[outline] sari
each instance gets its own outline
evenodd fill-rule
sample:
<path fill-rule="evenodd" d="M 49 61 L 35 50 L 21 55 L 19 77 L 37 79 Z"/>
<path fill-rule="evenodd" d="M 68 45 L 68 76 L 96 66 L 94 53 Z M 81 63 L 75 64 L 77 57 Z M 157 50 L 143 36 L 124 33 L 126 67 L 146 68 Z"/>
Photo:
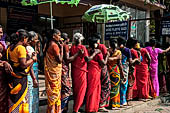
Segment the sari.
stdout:
<path fill-rule="evenodd" d="M 140 52 L 141 52 L 142 59 L 143 59 L 141 63 L 137 65 L 136 66 L 136 83 L 137 89 L 134 89 L 134 94 L 133 92 L 134 98 L 138 97 L 136 98 L 143 99 L 147 99 L 149 97 L 148 84 L 148 78 L 149 80 L 148 76 L 149 77 L 148 65 L 147 61 L 148 62 L 146 57 L 147 51 L 145 48 L 141 48 Z"/>
<path fill-rule="evenodd" d="M 101 83 L 100 79 L 101 73 L 101 68 L 98 62 L 99 60 L 100 62 L 103 58 L 103 56 L 101 52 L 100 54 L 98 54 L 89 62 L 88 63 L 88 67 L 87 82 L 87 86 L 86 101 L 86 111 L 87 113 L 92 112 L 97 112 L 99 108 L 100 99 L 101 89 Z"/>
<path fill-rule="evenodd" d="M 101 73 L 101 93 L 100 104 L 100 108 L 107 107 L 109 106 L 110 96 L 110 88 L 111 90 L 110 80 L 109 71 L 108 73 L 107 65 L 106 65 L 102 68 Z M 103 55 L 103 58 L 105 58 L 107 54 L 107 49 L 104 44 L 99 44 L 98 49 L 100 49 Z"/>
<path fill-rule="evenodd" d="M 8 113 L 8 79 L 6 75 L 6 71 L 5 73 L 4 68 L 0 68 L 0 98 L 1 96 L 0 103 L 0 113 Z M 5 46 L 0 42 L 0 46 L 1 44 L 3 48 L 3 52 L 5 50 Z M 0 65 L 4 65 L 2 64 L 0 64 Z"/>
<path fill-rule="evenodd" d="M 88 53 L 86 47 L 82 45 L 73 45 L 70 50 L 71 56 L 72 56 L 77 53 L 80 49 L 83 49 L 84 50 L 84 54 L 81 54 L 77 57 L 76 58 L 72 63 L 71 67 L 72 83 L 73 87 L 73 91 L 74 103 L 73 108 L 74 112 L 78 112 L 79 109 L 83 103 L 85 97 L 87 85 L 87 63 L 84 58 L 84 57 L 88 56 Z"/>
<path fill-rule="evenodd" d="M 32 106 L 33 104 L 32 109 L 33 113 L 39 113 L 39 87 L 35 88 L 33 86 L 32 93 L 33 91 L 32 96 L 33 94 L 32 102 Z M 35 62 L 33 65 L 33 69 L 35 76 L 37 80 L 38 83 L 38 62 Z"/>
<path fill-rule="evenodd" d="M 46 55 L 44 59 L 45 80 L 46 91 L 48 100 L 47 113 L 50 113 L 53 105 L 54 107 L 55 105 L 54 113 L 58 113 L 59 110 L 60 112 L 61 100 L 61 78 L 62 68 L 62 64 L 59 64 L 56 60 L 54 56 L 54 53 L 58 55 L 60 54 L 60 52 L 59 48 L 57 44 L 53 44 L 53 45 L 50 46 L 52 47 L 49 47 L 46 53 Z"/>
<path fill-rule="evenodd" d="M 127 103 L 126 99 L 126 95 L 128 84 L 128 78 L 129 68 L 129 64 L 127 60 L 130 58 L 131 58 L 131 54 L 130 49 L 126 48 L 122 48 L 124 49 L 121 49 L 122 57 L 122 63 L 124 76 L 126 79 L 127 80 L 125 84 L 121 83 L 123 82 L 121 79 L 120 88 L 120 104 L 123 105 Z"/>
<path fill-rule="evenodd" d="M 10 95 L 9 93 L 10 98 L 9 105 L 9 113 L 29 113 L 29 103 L 28 105 L 29 99 L 29 93 L 27 81 L 27 75 L 28 75 L 30 71 L 30 67 L 29 67 L 25 69 L 21 69 L 19 66 L 19 58 L 26 58 L 26 54 L 27 55 L 25 47 L 21 45 L 19 45 L 12 50 L 10 50 L 10 47 L 8 48 L 7 53 L 7 58 L 9 62 L 13 68 L 13 72 L 9 75 L 8 83 L 10 90 Z"/>
<path fill-rule="evenodd" d="M 120 73 L 119 68 L 117 62 L 117 60 L 113 61 L 108 61 L 108 68 L 110 76 L 111 84 L 110 98 L 112 107 L 120 107 Z M 117 56 L 121 55 L 121 51 L 117 50 L 110 56 L 114 57 L 118 57 Z"/>
<path fill-rule="evenodd" d="M 127 100 L 132 100 L 133 98 L 133 91 L 136 86 L 136 66 L 132 66 L 132 64 L 129 68 L 128 81 L 128 85 L 127 96 Z M 138 58 L 138 54 L 136 50 L 132 49 L 131 50 L 132 60 L 135 60 L 133 59 Z"/>
<path fill-rule="evenodd" d="M 29 112 L 32 113 L 38 113 L 39 111 L 39 88 L 34 88 L 33 85 L 33 81 L 31 76 L 29 76 L 31 75 L 27 76 L 28 81 L 28 85 L 29 93 L 28 91 L 29 95 Z M 35 52 L 34 48 L 30 46 L 28 46 L 26 47 L 27 55 L 27 59 L 30 59 L 32 57 L 32 53 Z M 32 67 L 36 78 L 38 82 L 38 62 L 36 62 L 32 65 L 34 66 Z"/>
<path fill-rule="evenodd" d="M 69 99 L 71 92 L 71 82 L 70 84 L 71 79 L 69 75 L 69 65 L 66 60 L 64 55 L 64 59 L 62 63 L 62 70 L 61 83 L 61 87 L 62 85 L 61 90 L 61 106 L 62 112 L 66 112 L 68 109 L 68 105 Z M 69 52 L 69 48 L 68 45 L 64 45 L 64 53 L 68 53 Z"/>
<path fill-rule="evenodd" d="M 156 91 L 156 95 L 159 96 L 159 88 L 158 73 L 158 54 L 161 53 L 162 53 L 162 49 L 156 48 L 153 50 L 152 47 L 148 46 L 150 47 L 146 47 L 146 48 L 148 51 L 151 57 L 151 65 L 150 63 L 151 71 L 150 69 L 151 80 L 153 84 L 154 90 Z"/>

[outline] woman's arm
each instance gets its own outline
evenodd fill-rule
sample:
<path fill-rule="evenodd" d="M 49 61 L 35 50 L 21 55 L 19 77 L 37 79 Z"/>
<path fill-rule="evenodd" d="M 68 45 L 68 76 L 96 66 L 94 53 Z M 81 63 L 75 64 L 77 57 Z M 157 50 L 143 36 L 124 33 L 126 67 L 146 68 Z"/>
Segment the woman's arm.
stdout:
<path fill-rule="evenodd" d="M 148 68 L 149 66 L 150 68 L 151 58 L 148 52 L 145 54 L 148 61 Z"/>
<path fill-rule="evenodd" d="M 33 68 L 34 67 L 31 67 L 30 74 L 33 81 L 33 87 L 36 88 L 38 87 L 38 82 L 34 73 Z"/>
<path fill-rule="evenodd" d="M 162 53 L 168 53 L 166 52 L 170 51 L 170 47 L 168 48 L 167 49 L 162 51 Z"/>
<path fill-rule="evenodd" d="M 59 51 L 59 47 L 56 43 L 52 43 L 53 48 L 52 46 L 53 50 L 53 51 L 56 61 L 60 63 L 61 65 L 63 58 L 63 44 L 60 44 L 60 53 Z"/>
<path fill-rule="evenodd" d="M 99 49 L 96 49 L 90 57 L 86 56 L 85 57 L 85 61 L 88 62 L 92 60 L 97 54 L 101 52 Z"/>
<path fill-rule="evenodd" d="M 67 62 L 69 63 L 75 60 L 75 58 L 81 53 L 79 52 L 78 52 L 74 55 L 70 57 L 69 52 L 67 52 L 65 53 Z"/>
<path fill-rule="evenodd" d="M 117 63 L 120 71 L 121 78 L 125 78 L 123 71 L 123 68 L 122 63 L 120 58 Z"/>
<path fill-rule="evenodd" d="M 24 69 L 30 66 L 34 63 L 35 60 L 36 62 L 36 58 L 33 57 L 32 59 L 26 60 L 26 58 L 19 58 L 20 68 Z"/>
<path fill-rule="evenodd" d="M 108 52 L 105 58 L 106 59 L 100 60 L 99 59 L 99 64 L 100 64 L 102 68 L 107 64 L 108 59 L 110 55 Z"/>

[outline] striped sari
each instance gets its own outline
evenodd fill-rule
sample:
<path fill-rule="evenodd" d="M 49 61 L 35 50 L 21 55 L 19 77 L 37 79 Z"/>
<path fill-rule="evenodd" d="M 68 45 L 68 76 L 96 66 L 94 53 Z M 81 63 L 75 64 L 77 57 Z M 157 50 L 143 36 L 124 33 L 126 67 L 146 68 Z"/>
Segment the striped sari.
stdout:
<path fill-rule="evenodd" d="M 111 103 L 112 107 L 120 107 L 120 73 L 119 68 L 117 64 L 117 60 L 115 61 L 108 61 L 108 68 L 110 76 L 111 84 L 111 89 L 110 93 Z M 121 52 L 118 50 L 117 50 L 113 53 L 114 54 L 110 56 L 114 57 L 118 57 L 116 56 L 121 55 Z"/>

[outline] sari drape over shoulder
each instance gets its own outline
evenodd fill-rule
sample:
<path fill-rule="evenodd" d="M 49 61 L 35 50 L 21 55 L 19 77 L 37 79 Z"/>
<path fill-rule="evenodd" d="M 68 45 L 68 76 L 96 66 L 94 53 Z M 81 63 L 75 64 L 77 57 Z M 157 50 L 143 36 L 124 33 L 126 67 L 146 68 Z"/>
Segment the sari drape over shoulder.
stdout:
<path fill-rule="evenodd" d="M 137 97 L 140 99 L 147 99 L 149 97 L 148 84 L 149 71 L 148 70 L 148 65 L 147 61 L 148 62 L 146 57 L 147 51 L 145 48 L 143 48 L 140 50 L 143 61 L 138 65 L 136 65 L 136 81 L 137 89 L 134 90 L 134 98 Z"/>
<path fill-rule="evenodd" d="M 100 62 L 103 58 L 103 56 L 100 52 L 100 54 L 97 54 L 94 58 L 94 59 L 89 62 L 88 65 L 88 69 L 87 82 L 87 86 L 86 101 L 86 112 L 97 112 L 99 108 L 100 99 L 101 89 L 101 83 L 100 79 L 101 73 L 101 68 L 98 62 L 99 60 Z"/>
<path fill-rule="evenodd" d="M 87 85 L 87 63 L 84 58 L 84 57 L 88 56 L 88 53 L 86 47 L 82 45 L 73 45 L 70 50 L 71 56 L 75 55 L 80 49 L 83 49 L 84 50 L 84 54 L 79 55 L 72 63 L 71 68 L 72 81 L 73 89 L 74 103 L 73 108 L 74 112 L 78 112 L 79 109 L 83 103 L 84 98 L 85 96 Z"/>
<path fill-rule="evenodd" d="M 46 56 L 44 60 L 45 72 L 45 83 L 46 89 L 48 100 L 48 108 L 49 107 L 53 106 L 53 105 L 57 106 L 60 106 L 61 104 L 61 78 L 62 68 L 62 64 L 60 64 L 56 61 L 55 57 L 50 57 L 50 55 L 47 51 Z M 48 113 L 50 112 L 49 109 L 49 108 L 48 109 Z M 57 113 L 57 107 L 55 111 Z"/>
<path fill-rule="evenodd" d="M 11 51 L 10 47 L 8 48 L 7 53 L 7 58 L 9 62 L 13 68 L 14 72 L 12 72 L 9 76 L 9 82 L 10 94 L 10 98 L 9 113 L 29 113 L 29 106 L 28 102 L 29 100 L 28 96 L 29 96 L 28 92 L 27 77 L 27 76 L 30 71 L 30 67 L 29 67 L 25 69 L 21 69 L 19 66 L 19 58 L 26 58 L 26 54 L 27 55 L 25 47 L 21 45 L 19 45 L 12 50 Z"/>
<path fill-rule="evenodd" d="M 146 47 L 146 48 L 149 53 L 151 57 L 151 65 L 150 63 L 151 71 L 150 69 L 151 80 L 153 84 L 154 90 L 156 91 L 156 95 L 159 96 L 159 88 L 158 73 L 158 55 L 160 52 L 161 54 L 163 50 L 158 48 L 153 49 L 153 48 L 149 46 L 150 47 Z"/>

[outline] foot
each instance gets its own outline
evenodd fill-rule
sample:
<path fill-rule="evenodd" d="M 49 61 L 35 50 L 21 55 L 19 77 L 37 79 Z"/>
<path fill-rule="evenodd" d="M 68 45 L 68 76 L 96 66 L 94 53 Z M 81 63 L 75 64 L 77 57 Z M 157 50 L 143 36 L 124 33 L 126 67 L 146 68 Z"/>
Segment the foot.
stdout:
<path fill-rule="evenodd" d="M 107 109 L 103 107 L 104 108 L 99 108 L 99 110 L 97 111 L 102 112 L 109 112 L 109 110 L 107 110 Z"/>
<path fill-rule="evenodd" d="M 116 107 L 112 107 L 112 110 L 120 110 L 120 108 Z"/>

